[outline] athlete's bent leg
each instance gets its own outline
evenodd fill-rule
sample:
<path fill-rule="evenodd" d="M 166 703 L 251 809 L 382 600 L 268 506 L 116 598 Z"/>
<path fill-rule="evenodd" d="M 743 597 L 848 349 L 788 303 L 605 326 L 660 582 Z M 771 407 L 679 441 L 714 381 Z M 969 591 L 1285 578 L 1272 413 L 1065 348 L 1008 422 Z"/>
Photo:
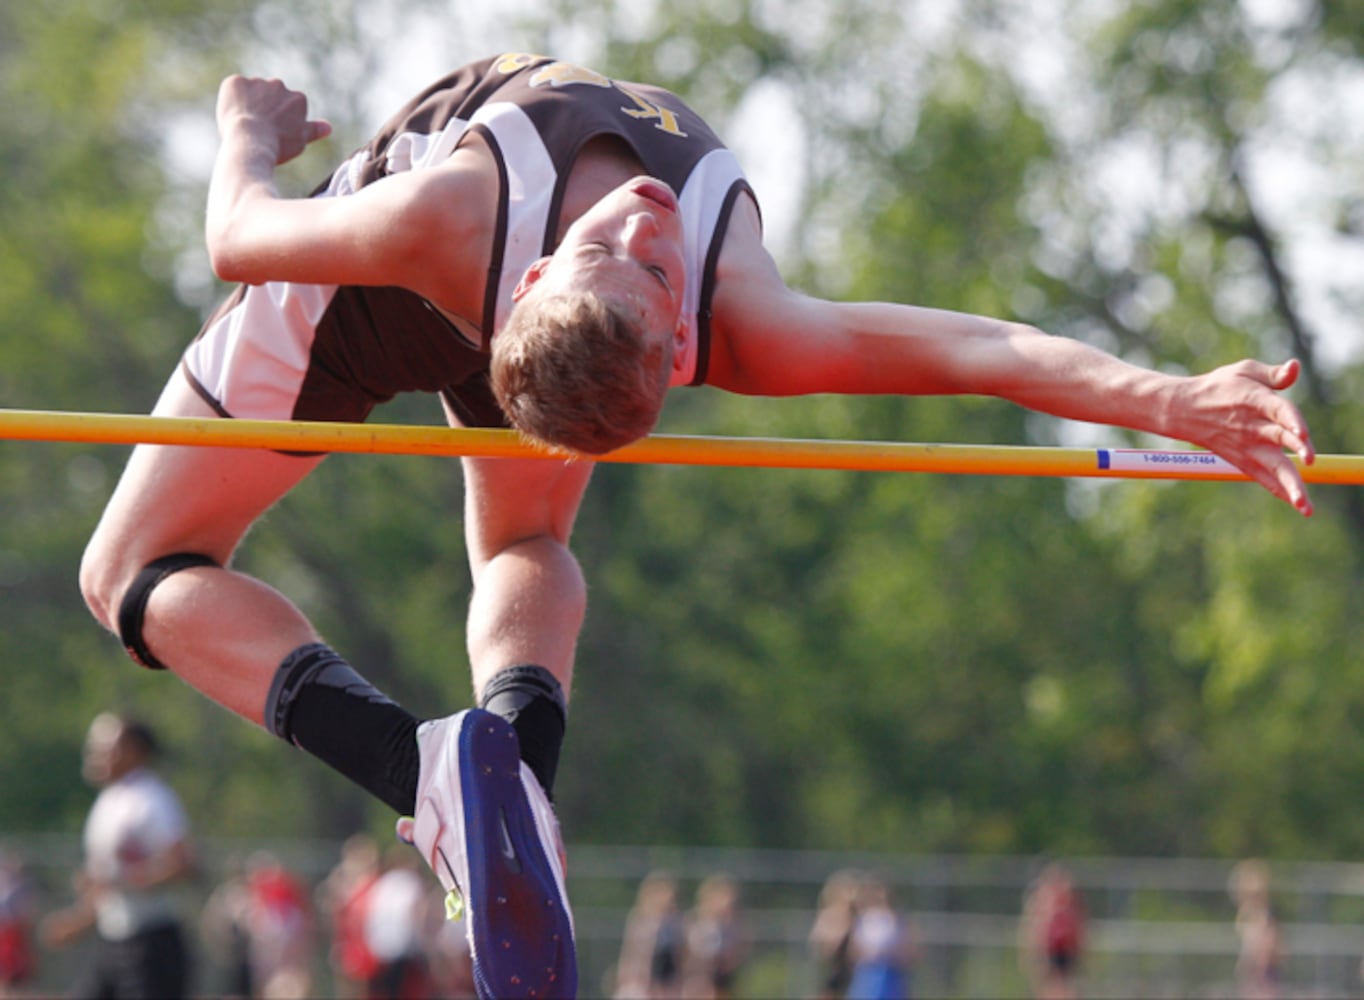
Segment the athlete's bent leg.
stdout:
<path fill-rule="evenodd" d="M 261 450 L 180 446 L 140 445 L 135 450 L 86 549 L 79 574 L 82 592 L 95 617 L 109 630 L 119 632 L 118 617 L 126 596 L 147 566 L 170 555 L 192 552 L 206 561 L 163 577 L 144 597 L 139 638 L 150 655 L 210 697 L 258 724 L 275 668 L 290 651 L 318 638 L 312 626 L 290 601 L 264 583 L 226 568 L 238 543 L 255 520 L 317 465 L 320 459 L 289 456 Z M 160 416 L 216 417 L 177 370 L 153 412 Z"/>
<path fill-rule="evenodd" d="M 320 639 L 312 625 L 290 601 L 265 583 L 227 568 L 234 549 L 254 521 L 321 461 L 254 449 L 142 446 L 135 450 L 87 548 L 81 570 L 81 587 L 92 612 L 145 664 L 166 667 L 206 695 L 285 740 L 307 750 L 404 814 L 413 810 L 417 776 L 416 719 L 374 689 Z M 212 417 L 216 415 L 177 371 L 153 412 L 165 416 Z"/>

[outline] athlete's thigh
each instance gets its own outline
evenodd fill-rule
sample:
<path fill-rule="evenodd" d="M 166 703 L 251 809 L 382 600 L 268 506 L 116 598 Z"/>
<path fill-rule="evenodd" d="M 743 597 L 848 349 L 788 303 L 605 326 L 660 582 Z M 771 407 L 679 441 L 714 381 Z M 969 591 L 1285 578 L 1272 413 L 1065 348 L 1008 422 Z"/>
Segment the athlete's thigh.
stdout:
<path fill-rule="evenodd" d="M 219 447 L 140 445 L 135 448 L 104 513 L 91 545 L 134 570 L 163 555 L 180 552 L 200 553 L 225 564 L 241 538 L 259 516 L 317 466 L 322 458 L 293 456 L 267 450 Z M 158 416 L 218 418 L 218 414 L 197 394 L 177 369 L 152 412 Z"/>

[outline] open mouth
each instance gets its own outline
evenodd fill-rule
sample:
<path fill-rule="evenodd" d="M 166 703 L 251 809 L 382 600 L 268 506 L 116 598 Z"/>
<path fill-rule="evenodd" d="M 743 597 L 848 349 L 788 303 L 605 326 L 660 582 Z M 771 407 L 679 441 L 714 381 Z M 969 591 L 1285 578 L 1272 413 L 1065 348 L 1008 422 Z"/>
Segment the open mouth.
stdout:
<path fill-rule="evenodd" d="M 670 212 L 676 212 L 678 208 L 677 198 L 670 188 L 663 182 L 648 178 L 637 181 L 631 185 L 631 191 L 637 195 L 660 206 Z"/>

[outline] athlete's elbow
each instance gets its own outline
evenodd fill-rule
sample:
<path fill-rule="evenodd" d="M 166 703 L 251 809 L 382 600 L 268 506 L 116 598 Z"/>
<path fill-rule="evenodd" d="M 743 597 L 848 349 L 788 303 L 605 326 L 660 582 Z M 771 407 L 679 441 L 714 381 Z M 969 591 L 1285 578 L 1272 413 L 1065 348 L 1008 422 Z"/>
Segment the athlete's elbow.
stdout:
<path fill-rule="evenodd" d="M 242 283 L 247 282 L 246 272 L 237 259 L 229 255 L 218 253 L 210 253 L 210 262 L 213 273 L 220 280 L 231 283 Z"/>
<path fill-rule="evenodd" d="M 271 277 L 263 273 L 269 264 L 270 255 L 268 219 L 262 219 L 259 210 L 254 210 L 249 203 L 241 199 L 231 202 L 211 199 L 205 223 L 205 240 L 211 267 L 218 278 L 230 282 L 258 283 Z"/>
<path fill-rule="evenodd" d="M 243 282 L 248 280 L 247 258 L 236 245 L 226 227 L 209 230 L 206 241 L 210 265 L 215 276 L 224 281 L 231 282 Z"/>

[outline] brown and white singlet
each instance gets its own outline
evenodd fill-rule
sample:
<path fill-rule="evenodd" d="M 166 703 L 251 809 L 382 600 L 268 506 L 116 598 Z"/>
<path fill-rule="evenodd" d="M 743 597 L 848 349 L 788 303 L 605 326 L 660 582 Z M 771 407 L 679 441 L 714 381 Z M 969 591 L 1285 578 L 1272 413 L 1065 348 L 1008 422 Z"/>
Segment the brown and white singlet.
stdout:
<path fill-rule="evenodd" d="M 394 116 L 367 145 L 341 164 L 315 197 L 345 196 L 388 175 L 429 168 L 446 160 L 468 135 L 481 135 L 494 155 L 500 175 L 496 235 L 487 273 L 484 313 L 476 325 L 449 318 L 420 296 L 403 288 L 272 283 L 241 287 L 219 308 L 184 354 L 183 370 L 199 393 L 223 415 L 243 418 L 360 421 L 378 404 L 404 391 L 441 392 L 464 424 L 501 427 L 506 423 L 488 386 L 489 343 L 510 309 L 512 290 L 532 261 L 553 251 L 564 190 L 575 159 L 589 139 L 616 136 L 636 154 L 646 173 L 667 182 L 678 195 L 683 223 L 687 272 L 683 313 L 689 324 L 679 385 L 705 382 L 715 265 L 733 204 L 741 192 L 752 194 L 733 155 L 703 121 L 676 96 L 653 86 L 613 81 L 593 71 L 540 56 L 507 54 L 465 66 L 434 84 Z"/>

